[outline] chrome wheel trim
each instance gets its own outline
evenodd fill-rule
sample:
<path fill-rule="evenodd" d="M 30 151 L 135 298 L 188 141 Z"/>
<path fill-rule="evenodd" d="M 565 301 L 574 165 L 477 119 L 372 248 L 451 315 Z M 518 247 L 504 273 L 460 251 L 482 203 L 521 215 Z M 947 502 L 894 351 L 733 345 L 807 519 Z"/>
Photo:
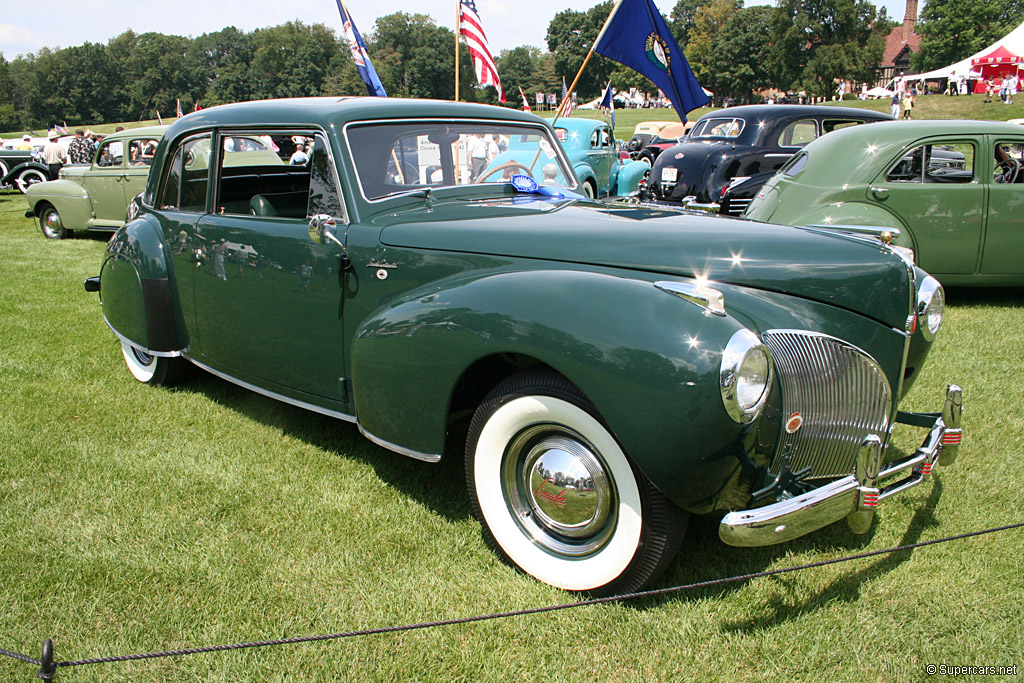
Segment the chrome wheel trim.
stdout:
<path fill-rule="evenodd" d="M 59 213 L 52 207 L 45 210 L 41 218 L 41 224 L 44 234 L 49 238 L 55 239 L 63 236 L 63 225 Z"/>
<path fill-rule="evenodd" d="M 643 515 L 638 482 L 627 457 L 612 435 L 588 412 L 570 401 L 545 395 L 528 395 L 514 398 L 500 405 L 486 418 L 470 455 L 473 460 L 473 488 L 482 519 L 495 543 L 512 563 L 541 581 L 566 590 L 583 591 L 597 589 L 621 578 L 639 551 L 643 525 Z M 550 537 L 544 532 L 539 538 L 528 533 L 507 502 L 504 471 L 505 456 L 511 443 L 525 430 L 537 424 L 553 424 L 580 435 L 600 456 L 614 488 L 614 524 L 608 524 L 609 534 L 602 544 L 584 555 L 573 555 L 557 552 L 543 542 Z"/>
<path fill-rule="evenodd" d="M 588 181 L 583 181 L 583 189 L 585 196 L 589 199 L 596 199 L 596 192 L 592 183 Z"/>
<path fill-rule="evenodd" d="M 549 551 L 572 557 L 586 556 L 601 548 L 615 530 L 616 518 L 614 483 L 595 448 L 577 433 L 561 425 L 539 424 L 523 430 L 510 443 L 503 460 L 504 496 L 510 510 L 525 534 Z"/>
<path fill-rule="evenodd" d="M 129 370 L 138 381 L 146 383 L 151 382 L 156 375 L 158 359 L 134 345 L 122 340 L 121 343 L 123 356 Z"/>

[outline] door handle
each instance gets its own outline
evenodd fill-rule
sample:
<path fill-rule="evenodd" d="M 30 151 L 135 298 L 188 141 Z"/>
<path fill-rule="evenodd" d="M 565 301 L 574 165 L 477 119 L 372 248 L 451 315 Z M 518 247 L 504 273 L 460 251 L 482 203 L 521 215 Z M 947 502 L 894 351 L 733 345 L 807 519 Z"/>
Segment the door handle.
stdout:
<path fill-rule="evenodd" d="M 881 200 L 885 200 L 889 195 L 889 189 L 882 187 L 871 187 L 870 190 L 876 199 Z"/>

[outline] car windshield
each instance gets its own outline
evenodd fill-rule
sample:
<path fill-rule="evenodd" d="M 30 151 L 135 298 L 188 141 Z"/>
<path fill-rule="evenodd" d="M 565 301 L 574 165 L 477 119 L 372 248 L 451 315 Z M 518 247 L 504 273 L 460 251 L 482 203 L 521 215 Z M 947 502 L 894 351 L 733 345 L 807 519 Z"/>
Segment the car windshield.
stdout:
<path fill-rule="evenodd" d="M 416 122 L 354 124 L 345 129 L 363 197 L 371 201 L 414 190 L 481 183 L 507 183 L 514 174 L 528 174 L 541 184 L 575 188 L 576 178 L 566 166 L 557 142 L 544 127 L 496 122 L 420 121 Z"/>
<path fill-rule="evenodd" d="M 742 118 L 714 118 L 706 119 L 697 123 L 690 134 L 690 138 L 721 137 L 734 137 L 739 135 L 743 129 L 745 122 Z"/>

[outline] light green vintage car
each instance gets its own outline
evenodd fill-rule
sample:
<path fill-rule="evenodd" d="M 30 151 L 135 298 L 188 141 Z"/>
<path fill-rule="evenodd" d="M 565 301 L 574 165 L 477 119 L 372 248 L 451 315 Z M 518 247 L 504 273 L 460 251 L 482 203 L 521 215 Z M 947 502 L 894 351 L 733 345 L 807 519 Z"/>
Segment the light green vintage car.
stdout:
<path fill-rule="evenodd" d="M 923 120 L 888 122 L 840 130 L 811 142 L 761 188 L 743 215 L 749 218 L 781 224 L 833 228 L 840 225 L 867 226 L 890 230 L 896 244 L 912 251 L 915 262 L 947 286 L 1024 285 L 1024 128 L 1007 122 Z"/>
<path fill-rule="evenodd" d="M 928 479 L 936 462 L 952 462 L 960 439 L 961 390 L 948 386 L 941 413 L 906 413 L 897 408 L 920 370 L 942 320 L 942 287 L 876 234 L 843 234 L 587 199 L 551 124 L 531 114 L 477 104 L 385 98 L 318 98 L 229 104 L 184 117 L 170 128 L 158 148 L 145 193 L 131 202 L 131 219 L 108 243 L 98 275 L 85 288 L 100 293 L 102 309 L 132 376 L 148 384 L 170 384 L 190 366 L 277 400 L 354 424 L 372 443 L 429 463 L 463 451 L 465 481 L 452 481 L 444 494 L 466 499 L 498 555 L 542 581 L 573 591 L 620 592 L 644 587 L 674 561 L 690 514 L 722 514 L 719 535 L 737 547 L 783 543 L 846 518 L 854 532 L 867 532 L 879 502 Z M 504 176 L 500 157 L 472 168 L 470 139 L 511 139 L 527 163 L 543 158 L 561 181 L 545 185 L 523 172 Z M 910 452 L 887 446 L 896 423 L 925 431 L 921 447 Z M 239 138 L 262 140 L 280 160 L 265 159 L 223 142 Z"/>
<path fill-rule="evenodd" d="M 122 131 L 106 136 L 98 146 L 89 165 L 68 165 L 62 168 L 58 180 L 29 185 L 25 193 L 29 208 L 25 217 L 38 218 L 42 232 L 47 238 L 58 239 L 70 236 L 74 230 L 90 230 L 113 231 L 125 223 L 127 207 L 132 198 L 144 189 L 156 147 L 168 126 L 154 126 Z"/>

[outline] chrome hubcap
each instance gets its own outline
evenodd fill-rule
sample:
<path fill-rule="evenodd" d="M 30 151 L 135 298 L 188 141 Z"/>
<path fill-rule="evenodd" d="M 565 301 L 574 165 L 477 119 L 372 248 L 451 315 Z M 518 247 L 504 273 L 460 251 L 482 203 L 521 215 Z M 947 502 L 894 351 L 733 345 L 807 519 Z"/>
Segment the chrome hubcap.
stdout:
<path fill-rule="evenodd" d="M 523 531 L 545 548 L 560 555 L 581 556 L 593 552 L 603 546 L 614 530 L 616 515 L 614 487 L 605 465 L 596 451 L 583 437 L 559 425 L 535 425 L 523 431 L 511 441 L 504 464 L 504 488 L 509 505 Z"/>
<path fill-rule="evenodd" d="M 59 214 L 53 211 L 49 211 L 45 217 L 45 222 L 49 230 L 53 232 L 59 232 L 62 226 Z"/>
<path fill-rule="evenodd" d="M 150 355 L 138 348 L 133 346 L 132 348 L 132 352 L 135 357 L 142 366 L 148 366 L 152 364 L 154 359 L 153 356 Z"/>

